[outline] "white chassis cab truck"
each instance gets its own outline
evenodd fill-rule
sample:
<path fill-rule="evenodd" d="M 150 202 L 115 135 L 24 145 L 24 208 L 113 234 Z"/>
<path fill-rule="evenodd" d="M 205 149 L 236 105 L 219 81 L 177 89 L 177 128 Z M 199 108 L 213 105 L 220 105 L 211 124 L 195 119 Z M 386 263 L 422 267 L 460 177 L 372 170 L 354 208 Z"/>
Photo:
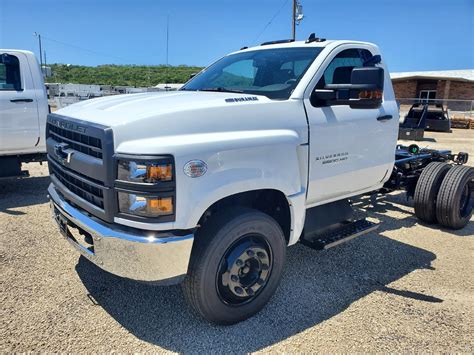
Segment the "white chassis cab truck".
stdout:
<path fill-rule="evenodd" d="M 0 177 L 23 176 L 27 175 L 28 171 L 21 171 L 22 162 L 41 161 L 46 159 L 45 125 L 49 109 L 45 87 L 40 67 L 33 53 L 29 51 L 12 49 L 0 49 Z"/>
<path fill-rule="evenodd" d="M 185 297 L 197 313 L 209 321 L 220 324 L 232 324 L 252 316 L 267 303 L 279 284 L 285 260 L 286 247 L 299 242 L 316 249 L 325 249 L 375 229 L 377 225 L 354 217 L 349 198 L 376 191 L 381 193 L 404 187 L 415 199 L 416 214 L 426 222 L 436 222 L 454 228 L 464 227 L 472 213 L 473 169 L 462 165 L 467 159 L 467 154 L 397 146 L 399 115 L 388 71 L 377 46 L 365 42 L 324 40 L 311 35 L 306 42 L 278 41 L 240 50 L 222 58 L 195 76 L 176 92 L 137 94 L 94 99 L 69 106 L 48 116 L 46 129 L 48 161 L 52 183 L 48 189 L 54 218 L 66 239 L 86 258 L 101 268 L 122 277 L 144 281 L 170 283 L 182 281 Z"/>

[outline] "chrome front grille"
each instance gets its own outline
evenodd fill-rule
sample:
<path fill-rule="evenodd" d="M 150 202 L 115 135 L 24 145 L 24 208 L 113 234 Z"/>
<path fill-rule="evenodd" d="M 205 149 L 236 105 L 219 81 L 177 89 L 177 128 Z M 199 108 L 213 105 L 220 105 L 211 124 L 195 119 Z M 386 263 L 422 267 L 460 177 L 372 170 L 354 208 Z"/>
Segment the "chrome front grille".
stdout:
<path fill-rule="evenodd" d="M 46 131 L 48 159 L 51 178 L 56 187 L 66 200 L 85 210 L 91 214 L 108 222 L 112 222 L 117 209 L 113 192 L 114 177 L 113 140 L 112 130 L 108 127 L 93 123 L 53 114 L 48 115 Z"/>
<path fill-rule="evenodd" d="M 81 176 L 74 173 L 50 160 L 49 164 L 50 170 L 50 174 L 53 174 L 68 190 L 97 207 L 103 210 L 104 208 L 104 194 L 103 189 L 96 184 Z"/>
<path fill-rule="evenodd" d="M 59 127 L 48 122 L 47 125 L 47 130 L 48 136 L 51 136 L 56 142 L 60 143 L 64 143 L 68 144 L 71 148 L 75 150 L 96 158 L 103 159 L 102 147 L 102 143 L 101 139 L 63 128 Z"/>

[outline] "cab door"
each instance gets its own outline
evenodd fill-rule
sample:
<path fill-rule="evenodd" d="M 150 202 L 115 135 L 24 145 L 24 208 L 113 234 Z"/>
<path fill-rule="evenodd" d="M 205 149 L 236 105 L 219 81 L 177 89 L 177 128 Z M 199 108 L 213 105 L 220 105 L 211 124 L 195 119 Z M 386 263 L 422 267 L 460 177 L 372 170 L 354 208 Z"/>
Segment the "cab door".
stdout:
<path fill-rule="evenodd" d="M 355 48 L 349 45 L 344 45 L 333 50 L 318 71 L 310 87 L 306 90 L 304 102 L 307 113 L 310 133 L 310 154 L 307 204 L 312 206 L 356 195 L 360 193 L 380 188 L 390 175 L 393 164 L 396 141 L 396 133 L 398 129 L 398 115 L 387 70 L 384 77 L 384 92 L 388 87 L 391 95 L 384 94 L 383 104 L 379 108 L 369 109 L 352 108 L 348 105 L 337 105 L 331 106 L 321 103 L 311 103 L 310 93 L 317 88 L 322 89 L 328 84 L 350 84 L 352 68 L 362 67 L 367 60 L 377 53 L 372 53 L 370 47 L 363 47 Z"/>
<path fill-rule="evenodd" d="M 3 153 L 16 152 L 32 148 L 37 144 L 40 134 L 36 99 L 33 81 L 28 63 L 27 58 L 24 54 L 18 52 L 10 53 L 0 52 L 0 149 Z"/>

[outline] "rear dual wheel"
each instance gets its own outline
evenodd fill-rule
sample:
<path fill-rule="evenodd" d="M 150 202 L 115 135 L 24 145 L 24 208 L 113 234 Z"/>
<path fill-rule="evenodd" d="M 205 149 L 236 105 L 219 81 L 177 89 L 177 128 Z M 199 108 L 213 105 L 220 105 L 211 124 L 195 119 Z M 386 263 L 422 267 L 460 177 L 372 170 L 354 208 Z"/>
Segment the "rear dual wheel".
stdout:
<path fill-rule="evenodd" d="M 215 324 L 233 324 L 243 320 L 253 315 L 263 308 L 278 287 L 284 264 L 286 249 L 286 242 L 282 231 L 279 225 L 273 218 L 259 211 L 243 208 L 236 208 L 213 215 L 199 231 L 194 244 L 187 277 L 183 283 L 185 297 L 194 310 L 202 317 Z"/>
<path fill-rule="evenodd" d="M 455 165 L 449 171 L 443 180 L 438 193 L 436 205 L 436 217 L 438 222 L 443 226 L 454 229 L 460 229 L 468 224 L 473 213 L 474 201 L 474 167 Z"/>
<path fill-rule="evenodd" d="M 416 185 L 414 196 L 414 208 L 416 216 L 421 220 L 427 223 L 437 223 L 436 212 L 436 202 L 440 187 L 444 178 L 452 166 L 442 162 L 432 162 L 423 169 Z"/>
<path fill-rule="evenodd" d="M 438 223 L 448 228 L 457 229 L 463 228 L 469 221 L 472 215 L 474 202 L 473 198 L 474 188 L 474 168 L 466 166 L 456 165 L 453 166 L 442 162 L 432 162 L 426 166 L 420 176 L 415 189 L 414 200 L 415 214 L 421 220 L 427 223 Z"/>

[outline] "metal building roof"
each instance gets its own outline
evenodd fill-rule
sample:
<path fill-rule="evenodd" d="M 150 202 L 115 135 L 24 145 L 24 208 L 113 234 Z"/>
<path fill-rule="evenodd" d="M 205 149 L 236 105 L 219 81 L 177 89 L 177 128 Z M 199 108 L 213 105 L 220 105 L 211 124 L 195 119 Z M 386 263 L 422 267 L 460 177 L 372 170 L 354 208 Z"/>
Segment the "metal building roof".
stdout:
<path fill-rule="evenodd" d="M 390 73 L 391 80 L 414 79 L 439 79 L 444 80 L 465 81 L 470 82 L 474 81 L 474 69 L 466 69 L 462 70 L 456 70 L 434 71 L 426 71 L 410 72 L 406 72 Z"/>

